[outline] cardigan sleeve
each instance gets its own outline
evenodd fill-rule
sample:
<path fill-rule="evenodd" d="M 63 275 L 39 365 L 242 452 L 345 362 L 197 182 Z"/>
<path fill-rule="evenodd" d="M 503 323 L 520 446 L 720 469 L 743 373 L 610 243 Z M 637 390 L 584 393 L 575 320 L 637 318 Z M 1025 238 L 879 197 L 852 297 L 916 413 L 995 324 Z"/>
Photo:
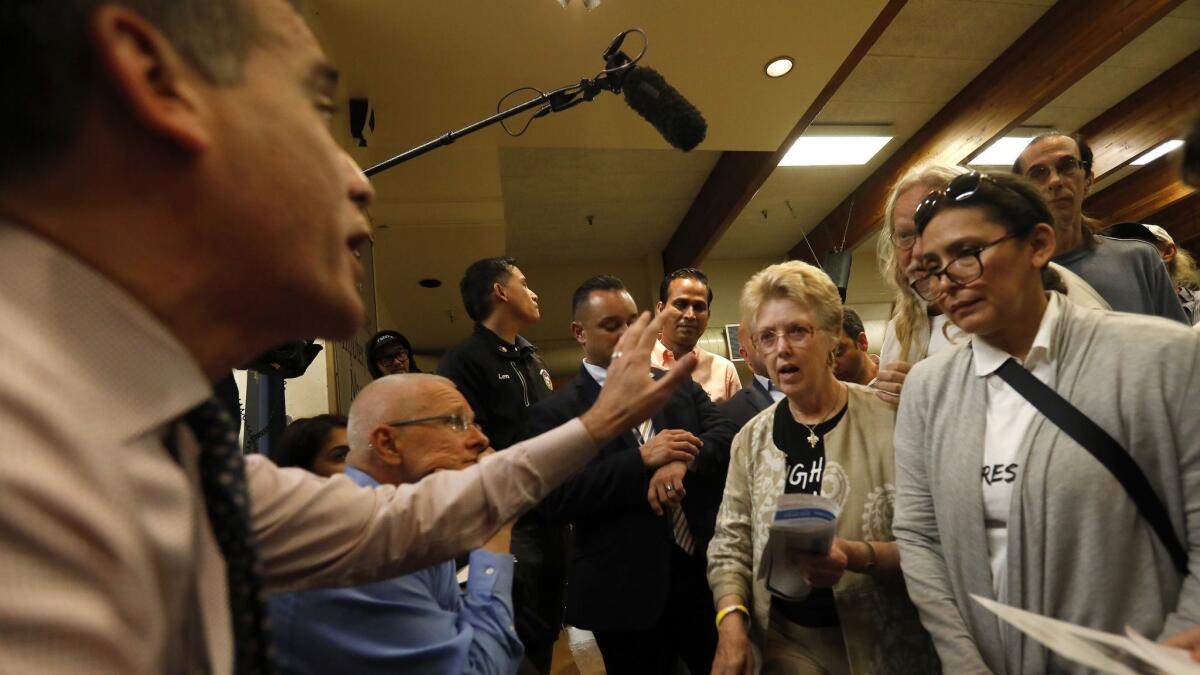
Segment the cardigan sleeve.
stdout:
<path fill-rule="evenodd" d="M 751 509 L 749 465 L 748 457 L 752 451 L 750 442 L 752 427 L 747 426 L 735 436 L 730 453 L 729 468 L 722 501 L 718 513 L 714 533 L 707 551 L 708 558 L 707 575 L 716 602 L 728 594 L 738 595 L 747 603 L 751 601 L 753 553 L 753 514 Z"/>
<path fill-rule="evenodd" d="M 901 397 L 895 432 L 896 496 L 893 530 L 900 550 L 902 570 L 910 597 L 919 610 L 922 623 L 932 638 L 945 673 L 989 673 L 950 589 L 950 581 L 942 549 L 927 467 L 929 445 L 924 416 L 928 409 L 919 381 L 913 382 L 911 376 Z"/>
<path fill-rule="evenodd" d="M 1179 426 L 1174 431 L 1173 437 L 1178 439 L 1180 449 L 1179 468 L 1185 520 L 1184 544 L 1188 551 L 1188 575 L 1184 578 L 1175 610 L 1167 616 L 1161 638 L 1167 638 L 1183 630 L 1200 624 L 1200 416 L 1195 414 L 1197 403 L 1200 399 L 1200 333 L 1192 330 L 1190 347 L 1181 353 L 1182 358 L 1190 359 L 1190 368 L 1181 368 L 1181 392 L 1174 399 L 1176 409 L 1173 416 Z M 1181 366 L 1187 362 L 1174 361 Z"/>

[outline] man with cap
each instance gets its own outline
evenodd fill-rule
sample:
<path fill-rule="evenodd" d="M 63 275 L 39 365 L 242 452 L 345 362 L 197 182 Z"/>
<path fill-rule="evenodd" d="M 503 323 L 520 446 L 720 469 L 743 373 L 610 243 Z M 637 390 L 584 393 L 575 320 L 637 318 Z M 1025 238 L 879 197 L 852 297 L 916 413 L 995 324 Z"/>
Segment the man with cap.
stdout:
<path fill-rule="evenodd" d="M 387 375 L 421 372 L 416 364 L 411 345 L 407 338 L 399 332 L 391 330 L 384 330 L 378 332 L 368 341 L 365 354 L 369 371 L 374 379 Z"/>
<path fill-rule="evenodd" d="M 1154 245 L 1158 250 L 1174 285 L 1181 305 L 1191 324 L 1200 326 L 1200 278 L 1194 258 L 1188 251 L 1177 246 L 1173 238 L 1166 229 L 1158 225 L 1135 223 L 1130 222 L 1113 225 L 1107 232 L 1111 237 L 1142 240 Z"/>

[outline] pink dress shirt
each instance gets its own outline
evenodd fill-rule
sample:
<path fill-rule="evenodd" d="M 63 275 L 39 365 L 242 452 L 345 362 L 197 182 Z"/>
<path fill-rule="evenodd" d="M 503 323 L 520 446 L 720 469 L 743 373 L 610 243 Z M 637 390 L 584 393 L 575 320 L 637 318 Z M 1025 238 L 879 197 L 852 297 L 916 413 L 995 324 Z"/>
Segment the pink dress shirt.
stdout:
<path fill-rule="evenodd" d="M 691 378 L 704 389 L 714 403 L 719 403 L 728 399 L 742 387 L 734 364 L 726 358 L 707 351 L 698 346 L 693 350 L 699 359 Z M 668 371 L 676 361 L 672 352 L 659 339 L 651 355 L 651 366 Z"/>

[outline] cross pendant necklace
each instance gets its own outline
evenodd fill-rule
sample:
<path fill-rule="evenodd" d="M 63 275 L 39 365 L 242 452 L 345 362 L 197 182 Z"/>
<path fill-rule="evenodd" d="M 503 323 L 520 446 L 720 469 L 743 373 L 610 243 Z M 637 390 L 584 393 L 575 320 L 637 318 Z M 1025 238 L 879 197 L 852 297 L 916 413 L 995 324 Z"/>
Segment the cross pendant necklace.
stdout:
<path fill-rule="evenodd" d="M 812 426 L 798 420 L 795 420 L 798 422 L 810 432 L 806 439 L 809 443 L 811 447 L 815 449 L 816 445 L 820 442 L 820 438 L 815 431 L 815 427 L 818 426 L 826 420 L 824 419 Z M 840 391 L 835 396 L 834 402 L 835 406 L 835 411 L 840 398 Z"/>
<path fill-rule="evenodd" d="M 808 429 L 810 433 L 806 439 L 810 444 L 811 448 L 815 448 L 820 439 L 815 432 L 815 428 L 801 422 L 802 426 Z"/>

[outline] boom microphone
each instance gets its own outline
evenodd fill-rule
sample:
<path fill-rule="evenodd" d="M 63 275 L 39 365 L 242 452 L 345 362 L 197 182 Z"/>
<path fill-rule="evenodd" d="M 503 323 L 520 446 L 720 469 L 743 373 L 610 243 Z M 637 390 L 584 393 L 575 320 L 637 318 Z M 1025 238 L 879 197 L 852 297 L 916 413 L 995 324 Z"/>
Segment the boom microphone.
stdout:
<path fill-rule="evenodd" d="M 701 113 L 675 89 L 668 84 L 660 73 L 646 66 L 635 65 L 625 74 L 621 85 L 626 103 L 643 118 L 653 125 L 671 146 L 684 151 L 690 151 L 702 142 L 706 136 L 707 124 Z"/>

